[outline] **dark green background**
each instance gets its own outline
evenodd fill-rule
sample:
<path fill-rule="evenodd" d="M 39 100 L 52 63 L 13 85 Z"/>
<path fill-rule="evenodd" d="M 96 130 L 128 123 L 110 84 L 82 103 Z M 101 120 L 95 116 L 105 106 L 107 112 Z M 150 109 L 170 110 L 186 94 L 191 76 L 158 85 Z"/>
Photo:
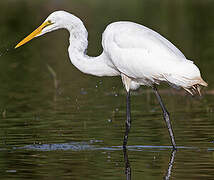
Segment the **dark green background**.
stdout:
<path fill-rule="evenodd" d="M 36 39 L 16 50 L 9 50 L 7 54 L 0 57 L 0 157 L 0 179 L 119 179 L 125 179 L 123 153 L 120 148 L 112 149 L 112 146 L 122 146 L 125 117 L 125 92 L 119 77 L 106 77 L 100 78 L 86 75 L 80 72 L 70 63 L 67 52 L 68 44 L 68 33 L 64 30 L 60 30 Z M 8 0 L 0 2 L 0 52 L 4 53 L 8 49 L 13 48 L 17 43 L 41 24 L 50 13 L 56 10 L 66 10 L 80 17 L 89 31 L 89 45 L 88 54 L 95 56 L 102 52 L 101 41 L 101 34 L 109 23 L 120 20 L 129 20 L 148 26 L 161 34 L 175 44 L 185 55 L 189 59 L 194 61 L 200 69 L 203 77 L 209 84 L 208 88 L 202 88 L 203 97 L 192 97 L 181 90 L 174 90 L 166 85 L 160 86 L 160 92 L 170 113 L 177 144 L 180 148 L 176 154 L 170 179 L 213 179 L 214 147 L 213 91 L 214 25 L 213 20 L 214 2 L 207 0 L 131 0 L 110 0 L 106 1 L 98 0 L 37 0 L 33 1 L 25 0 Z M 170 143 L 168 132 L 163 119 L 161 110 L 150 88 L 143 87 L 138 91 L 132 93 L 132 127 L 128 143 L 129 147 L 128 153 L 131 166 L 133 179 L 162 179 L 167 171 L 171 150 L 167 147 Z"/>

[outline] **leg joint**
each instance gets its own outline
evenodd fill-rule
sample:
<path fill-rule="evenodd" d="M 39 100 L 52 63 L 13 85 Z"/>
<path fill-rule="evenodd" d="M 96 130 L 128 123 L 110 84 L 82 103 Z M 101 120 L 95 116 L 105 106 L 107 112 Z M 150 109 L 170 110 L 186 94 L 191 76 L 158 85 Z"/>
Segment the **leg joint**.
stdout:
<path fill-rule="evenodd" d="M 170 115 L 168 111 L 165 110 L 163 113 L 164 115 L 164 117 L 169 118 Z"/>

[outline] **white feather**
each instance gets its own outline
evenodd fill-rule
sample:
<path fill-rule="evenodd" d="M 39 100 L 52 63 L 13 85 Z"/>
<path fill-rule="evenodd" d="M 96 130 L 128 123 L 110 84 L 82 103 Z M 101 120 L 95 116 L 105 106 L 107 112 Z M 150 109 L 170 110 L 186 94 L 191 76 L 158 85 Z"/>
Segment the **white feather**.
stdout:
<path fill-rule="evenodd" d="M 186 59 L 182 52 L 166 39 L 156 32 L 144 26 L 131 22 L 116 22 L 109 25 L 107 27 L 103 34 L 102 44 L 103 46 L 103 52 L 100 56 L 94 57 L 89 57 L 86 53 L 88 42 L 87 38 L 88 36 L 87 30 L 81 20 L 77 17 L 64 11 L 55 11 L 44 22 L 51 22 L 47 27 L 45 26 L 37 37 L 46 33 L 62 28 L 64 28 L 68 30 L 70 34 L 70 45 L 68 49 L 70 60 L 79 70 L 85 73 L 100 76 L 115 76 L 122 75 L 122 79 L 127 91 L 130 89 L 136 89 L 141 85 L 153 86 L 154 84 L 158 84 L 162 81 L 167 82 L 174 87 L 183 87 L 184 89 L 188 89 L 194 85 L 199 84 L 206 86 L 208 84 L 202 80 L 199 69 L 197 67 L 193 62 Z"/>

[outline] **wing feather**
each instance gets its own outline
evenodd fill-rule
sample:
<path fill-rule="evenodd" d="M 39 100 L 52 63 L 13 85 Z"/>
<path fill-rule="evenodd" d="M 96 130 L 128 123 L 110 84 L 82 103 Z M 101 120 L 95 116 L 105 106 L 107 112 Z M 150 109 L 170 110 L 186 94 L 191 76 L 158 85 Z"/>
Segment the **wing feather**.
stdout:
<path fill-rule="evenodd" d="M 177 48 L 170 42 L 159 34 L 152 30 L 144 26 L 135 23 L 129 22 L 117 22 L 109 25 L 106 29 L 103 35 L 103 40 L 102 42 L 104 50 L 110 58 L 114 67 L 115 67 L 122 73 L 126 75 L 134 80 L 143 84 L 151 83 L 159 83 L 159 81 L 167 81 L 166 77 L 178 72 L 183 69 L 179 69 L 182 63 L 192 64 L 192 61 L 187 60 L 181 51 Z"/>
<path fill-rule="evenodd" d="M 138 48 L 142 49 L 142 48 L 157 55 L 172 56 L 174 56 L 181 59 L 185 59 L 185 57 L 183 53 L 169 41 L 158 33 L 142 25 L 131 22 L 116 22 L 109 25 L 104 33 L 103 38 L 105 40 L 106 35 L 108 40 L 109 34 L 114 37 L 113 38 L 113 39 L 118 46 L 122 48 Z"/>

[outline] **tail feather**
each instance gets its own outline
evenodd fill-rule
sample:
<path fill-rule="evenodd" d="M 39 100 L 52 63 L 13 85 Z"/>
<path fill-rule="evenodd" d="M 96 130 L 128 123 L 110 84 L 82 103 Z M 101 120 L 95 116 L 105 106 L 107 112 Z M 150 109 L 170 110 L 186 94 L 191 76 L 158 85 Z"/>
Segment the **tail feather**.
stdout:
<path fill-rule="evenodd" d="M 208 86 L 208 82 L 207 84 L 201 77 L 200 80 L 198 83 L 200 85 L 207 87 Z"/>
<path fill-rule="evenodd" d="M 184 89 L 192 95 L 197 94 L 198 93 L 201 97 L 201 93 L 200 88 L 201 90 L 200 84 L 201 86 L 205 86 L 205 87 L 209 85 L 200 77 L 200 79 L 198 79 L 197 83 L 196 83 L 190 87 L 186 88 L 184 86 Z"/>

